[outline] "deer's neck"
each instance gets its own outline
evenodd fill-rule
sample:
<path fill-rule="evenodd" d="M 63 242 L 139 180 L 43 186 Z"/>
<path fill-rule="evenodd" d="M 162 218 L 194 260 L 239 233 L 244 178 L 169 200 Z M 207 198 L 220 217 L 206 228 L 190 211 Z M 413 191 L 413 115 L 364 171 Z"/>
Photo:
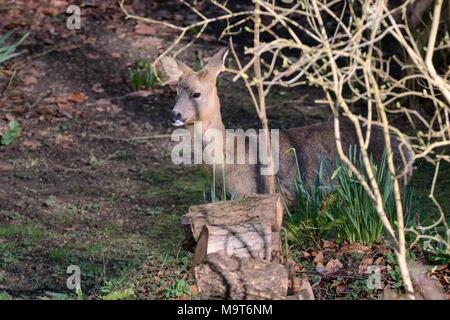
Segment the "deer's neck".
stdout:
<path fill-rule="evenodd" d="M 214 148 L 214 150 L 223 150 L 223 157 L 225 157 L 226 139 L 226 134 L 225 127 L 222 121 L 220 110 L 220 106 L 218 96 L 215 100 L 215 107 L 217 111 L 213 116 L 206 120 L 201 121 L 191 125 L 187 127 L 193 140 L 193 144 L 195 145 L 196 141 L 199 142 L 201 136 L 202 150 Z M 208 152 L 203 152 L 203 158 L 210 156 Z M 207 163 L 217 162 L 213 159 L 209 159 L 209 157 L 206 162 Z M 213 140 L 210 136 L 214 136 Z M 209 167 L 208 165 L 205 167 Z"/>

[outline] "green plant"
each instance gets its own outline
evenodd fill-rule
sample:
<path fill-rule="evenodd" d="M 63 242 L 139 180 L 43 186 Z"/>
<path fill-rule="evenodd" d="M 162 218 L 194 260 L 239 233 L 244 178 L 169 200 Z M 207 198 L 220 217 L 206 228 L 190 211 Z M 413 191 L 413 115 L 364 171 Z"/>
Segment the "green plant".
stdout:
<path fill-rule="evenodd" d="M 201 70 L 205 65 L 202 59 L 201 53 L 200 51 L 196 51 L 193 55 L 193 61 L 192 66 L 193 70 L 197 72 Z M 216 82 L 216 87 L 218 88 L 221 86 L 222 82 L 219 77 L 217 77 Z"/>
<path fill-rule="evenodd" d="M 221 190 L 222 192 L 221 196 L 217 195 L 216 192 L 216 166 L 217 165 L 213 164 L 213 170 L 212 179 L 209 185 L 209 190 L 204 189 L 204 201 L 207 202 L 214 202 L 230 200 L 234 200 L 238 197 L 237 196 L 236 192 L 232 192 L 228 197 L 227 191 L 226 184 L 226 177 L 225 173 L 224 164 L 222 164 L 222 186 Z"/>
<path fill-rule="evenodd" d="M 156 87 L 159 83 L 158 79 L 157 79 L 155 71 L 151 63 L 147 60 L 139 60 L 135 62 L 130 70 L 129 77 L 132 89 L 135 91 L 143 89 L 147 89 Z"/>
<path fill-rule="evenodd" d="M 204 64 L 202 60 L 201 53 L 200 51 L 195 51 L 192 56 L 192 60 L 193 60 L 192 66 L 193 70 L 197 72 L 201 70 L 204 66 Z"/>
<path fill-rule="evenodd" d="M 6 292 L 0 292 L 0 300 L 11 300 L 14 298 Z"/>
<path fill-rule="evenodd" d="M 322 238 L 332 233 L 337 241 L 359 242 L 365 245 L 376 243 L 384 232 L 384 228 L 379 218 L 372 201 L 359 182 L 351 173 L 347 166 L 338 159 L 334 162 L 336 169 L 332 172 L 330 163 L 321 158 L 312 186 L 302 181 L 300 170 L 297 162 L 297 174 L 294 185 L 296 189 L 297 198 L 293 209 L 287 208 L 288 221 L 287 228 L 291 241 L 302 241 L 305 237 L 314 239 L 318 237 Z M 386 157 L 384 153 L 378 166 L 371 161 L 375 175 L 375 179 L 380 189 L 388 218 L 392 221 L 395 216 L 395 205 L 393 195 L 392 180 L 387 168 Z M 349 148 L 349 158 L 367 180 L 367 175 L 362 160 L 362 156 L 355 146 Z M 407 187 L 404 191 L 404 206 L 406 214 L 411 211 L 412 193 Z"/>
<path fill-rule="evenodd" d="M 10 120 L 7 126 L 7 130 L 2 136 L 0 142 L 0 144 L 4 145 L 8 145 L 10 144 L 19 137 L 22 130 L 22 129 L 19 123 L 15 120 Z"/>
<path fill-rule="evenodd" d="M 123 300 L 128 299 L 134 296 L 134 290 L 131 288 L 126 288 L 128 289 L 113 291 L 106 295 L 101 298 L 104 300 Z"/>
<path fill-rule="evenodd" d="M 356 177 L 354 177 L 344 164 L 338 159 L 336 160 L 337 168 L 333 175 L 337 182 L 336 192 L 341 201 L 339 213 L 345 218 L 345 223 L 338 226 L 337 233 L 338 236 L 350 242 L 358 242 L 367 245 L 377 242 L 384 231 L 383 224 L 379 218 L 375 208 L 373 202 L 363 188 Z M 375 173 L 376 184 L 378 184 L 388 218 L 392 221 L 395 216 L 395 205 L 393 197 L 393 189 L 392 180 L 387 168 L 386 155 L 384 152 L 380 163 L 376 166 L 371 159 L 372 168 Z M 366 180 L 368 180 L 367 174 L 364 167 L 362 155 L 357 148 L 351 146 L 349 150 L 349 160 L 356 166 Z"/>
<path fill-rule="evenodd" d="M 424 241 L 423 244 L 423 248 L 427 255 L 427 259 L 433 264 L 439 265 L 448 264 L 450 263 L 450 256 L 449 247 L 445 245 L 442 243 L 437 242 L 437 243 L 430 241 Z"/>
<path fill-rule="evenodd" d="M 55 248 L 57 249 L 52 249 L 48 254 L 48 258 L 52 260 L 59 261 L 67 261 L 72 257 L 72 253 L 62 248 Z"/>
<path fill-rule="evenodd" d="M 77 300 L 83 300 L 83 293 L 80 285 L 78 285 L 77 284 L 76 289 Z"/>
<path fill-rule="evenodd" d="M 390 277 L 394 282 L 391 286 L 391 288 L 395 289 L 403 287 L 403 283 L 399 266 L 396 258 L 393 253 L 388 252 L 386 255 L 387 262 L 391 265 L 391 269 L 387 272 Z"/>
<path fill-rule="evenodd" d="M 173 298 L 177 298 L 184 294 L 189 295 L 191 291 L 189 286 L 187 282 L 185 280 L 181 279 L 173 279 L 170 286 L 165 287 L 163 290 L 163 296 L 168 299 Z"/>
<path fill-rule="evenodd" d="M 8 278 L 6 272 L 4 271 L 0 271 L 0 284 L 2 284 L 6 282 Z"/>
<path fill-rule="evenodd" d="M 15 53 L 16 48 L 20 45 L 28 35 L 30 33 L 26 33 L 19 41 L 14 44 L 10 45 L 5 45 L 5 41 L 11 36 L 13 32 L 9 31 L 4 34 L 0 36 L 0 65 L 4 62 L 14 57 L 15 56 L 19 55 L 19 53 Z"/>
<path fill-rule="evenodd" d="M 295 157 L 297 168 L 297 173 L 294 181 L 294 185 L 297 197 L 292 209 L 286 206 L 287 218 L 287 228 L 289 237 L 291 241 L 298 241 L 302 242 L 305 238 L 313 239 L 324 236 L 324 234 L 343 223 L 342 217 L 335 214 L 338 204 L 336 195 L 332 192 L 334 188 L 329 183 L 331 176 L 331 164 L 323 158 L 320 159 L 318 169 L 316 170 L 314 182 L 310 185 L 303 181 L 298 162 L 295 150 L 291 149 Z"/>

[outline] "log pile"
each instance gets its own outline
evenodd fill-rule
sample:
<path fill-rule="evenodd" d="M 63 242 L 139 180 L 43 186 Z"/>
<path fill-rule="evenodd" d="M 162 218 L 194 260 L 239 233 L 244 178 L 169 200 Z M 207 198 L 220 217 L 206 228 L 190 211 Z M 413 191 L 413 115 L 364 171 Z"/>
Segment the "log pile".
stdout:
<path fill-rule="evenodd" d="M 280 233 L 283 216 L 283 203 L 281 197 L 276 194 L 262 194 L 236 200 L 212 203 L 190 207 L 189 212 L 182 217 L 182 227 L 186 231 L 185 248 L 194 252 L 192 264 L 202 299 L 287 299 L 288 288 L 293 288 L 293 280 L 287 267 L 277 261 L 281 256 L 281 240 Z"/>

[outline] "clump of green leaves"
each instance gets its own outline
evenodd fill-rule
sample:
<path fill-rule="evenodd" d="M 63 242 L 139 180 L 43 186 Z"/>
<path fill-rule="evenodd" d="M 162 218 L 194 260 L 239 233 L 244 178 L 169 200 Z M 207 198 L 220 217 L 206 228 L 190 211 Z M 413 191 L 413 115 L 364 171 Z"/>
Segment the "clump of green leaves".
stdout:
<path fill-rule="evenodd" d="M 386 258 L 391 267 L 391 268 L 388 272 L 389 277 L 395 282 L 391 285 L 391 288 L 396 289 L 403 287 L 403 282 L 400 269 L 396 258 L 393 253 L 390 252 L 386 254 Z"/>
<path fill-rule="evenodd" d="M 331 163 L 321 158 L 313 185 L 308 185 L 303 182 L 297 163 L 297 174 L 294 185 L 297 193 L 296 202 L 293 209 L 287 208 L 288 218 L 287 228 L 291 241 L 302 243 L 306 239 L 328 238 L 340 241 L 356 242 L 366 245 L 371 245 L 377 242 L 384 233 L 384 228 L 378 216 L 373 202 L 357 179 L 343 162 L 338 159 L 335 160 L 335 171 L 331 170 Z M 387 216 L 392 221 L 395 216 L 395 206 L 392 181 L 390 174 L 387 168 L 386 156 L 384 153 L 380 163 L 376 165 L 371 161 L 376 182 L 380 189 Z M 349 149 L 349 159 L 356 167 L 367 180 L 367 174 L 363 164 L 361 153 L 355 147 Z M 404 202 L 405 213 L 410 211 L 412 193 L 408 188 L 404 194 Z"/>
<path fill-rule="evenodd" d="M 9 145 L 20 136 L 22 129 L 19 123 L 15 120 L 12 120 L 8 123 L 6 132 L 1 136 L 0 144 L 3 145 Z"/>
<path fill-rule="evenodd" d="M 182 279 L 173 279 L 170 286 L 168 286 L 164 287 L 163 292 L 163 296 L 167 299 L 172 299 L 177 298 L 183 295 L 184 294 L 189 295 L 191 292 L 189 284 L 184 280 Z"/>
<path fill-rule="evenodd" d="M 151 63 L 147 60 L 137 60 L 133 65 L 129 73 L 129 77 L 131 86 L 134 91 L 145 89 L 154 88 L 158 86 L 159 82 L 154 69 Z"/>
<path fill-rule="evenodd" d="M 13 297 L 6 292 L 0 292 L 0 300 L 13 300 Z"/>
<path fill-rule="evenodd" d="M 384 227 L 377 213 L 373 202 L 357 179 L 346 166 L 337 158 L 336 165 L 335 178 L 337 182 L 336 194 L 341 200 L 340 210 L 337 213 L 345 219 L 345 223 L 338 227 L 337 236 L 345 240 L 352 242 L 357 242 L 367 245 L 375 243 L 379 240 L 384 231 Z M 387 167 L 386 154 L 384 152 L 380 163 L 376 164 L 370 159 L 376 182 L 379 187 L 387 216 L 392 221 L 395 216 L 395 208 L 392 179 Z M 362 154 L 358 152 L 356 147 L 350 147 L 349 154 L 349 159 L 358 169 L 367 182 L 369 180 L 363 162 Z M 408 194 L 405 194 L 405 199 L 407 199 Z"/>
<path fill-rule="evenodd" d="M 423 248 L 424 250 L 427 255 L 427 259 L 433 264 L 439 265 L 448 264 L 450 263 L 450 247 L 446 245 L 443 243 L 438 242 L 434 242 L 430 240 L 428 240 L 423 242 Z"/>
<path fill-rule="evenodd" d="M 311 240 L 319 237 L 323 237 L 326 233 L 344 222 L 340 216 L 335 214 L 338 201 L 336 194 L 332 193 L 333 188 L 329 183 L 331 176 L 329 172 L 331 171 L 331 164 L 323 158 L 320 159 L 319 167 L 316 172 L 314 181 L 312 185 L 308 185 L 303 179 L 300 171 L 296 154 L 294 149 L 292 149 L 297 163 L 297 174 L 295 178 L 294 185 L 297 197 L 293 208 L 286 208 L 288 219 L 287 228 L 290 240 L 296 241 L 307 238 Z"/>
<path fill-rule="evenodd" d="M 134 290 L 131 288 L 126 288 L 128 289 L 114 291 L 102 297 L 103 300 L 122 300 L 131 299 L 134 295 Z"/>

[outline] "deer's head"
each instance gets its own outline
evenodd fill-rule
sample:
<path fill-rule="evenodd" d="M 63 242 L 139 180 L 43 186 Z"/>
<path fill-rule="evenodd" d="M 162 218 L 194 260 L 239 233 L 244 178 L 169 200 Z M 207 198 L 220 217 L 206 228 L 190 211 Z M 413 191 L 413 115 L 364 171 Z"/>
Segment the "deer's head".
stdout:
<path fill-rule="evenodd" d="M 162 66 L 168 78 L 168 83 L 177 85 L 177 100 L 175 105 L 171 112 L 170 117 L 172 124 L 176 126 L 189 125 L 199 121 L 202 122 L 220 121 L 220 105 L 216 88 L 216 81 L 228 52 L 228 48 L 223 48 L 210 59 L 207 65 L 198 72 L 194 72 L 190 67 L 179 61 L 169 57 L 161 58 Z"/>

